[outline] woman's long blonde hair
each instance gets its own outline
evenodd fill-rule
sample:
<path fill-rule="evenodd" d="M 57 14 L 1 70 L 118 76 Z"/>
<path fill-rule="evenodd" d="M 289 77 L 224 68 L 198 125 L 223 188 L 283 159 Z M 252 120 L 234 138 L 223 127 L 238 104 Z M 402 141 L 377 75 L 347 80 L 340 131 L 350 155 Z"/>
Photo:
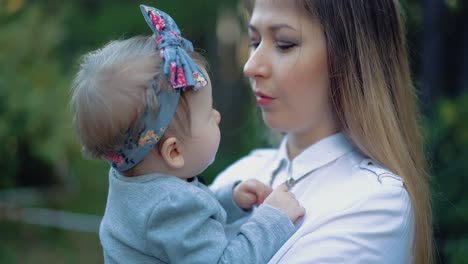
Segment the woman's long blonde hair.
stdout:
<path fill-rule="evenodd" d="M 418 125 L 418 111 L 415 90 L 412 84 L 406 48 L 406 40 L 399 0 L 297 0 L 293 2 L 300 8 L 305 8 L 312 17 L 320 22 L 326 38 L 331 82 L 331 97 L 337 118 L 342 130 L 349 139 L 362 153 L 388 168 L 404 179 L 406 188 L 411 198 L 415 222 L 415 239 L 413 247 L 413 262 L 419 264 L 433 264 L 433 246 L 432 217 L 428 179 L 427 166 Z M 247 7 L 251 13 L 254 0 L 245 0 Z"/>
<path fill-rule="evenodd" d="M 412 84 L 406 48 L 405 30 L 403 24 L 400 3 L 396 0 L 355 0 L 349 1 L 327 0 L 304 0 L 303 3 L 309 12 L 320 21 L 327 40 L 332 101 L 336 111 L 336 116 L 343 131 L 355 146 L 366 155 L 393 171 L 404 179 L 406 188 L 411 198 L 415 222 L 415 239 L 413 247 L 414 263 L 423 264 L 433 263 L 433 247 L 432 218 L 427 168 L 421 137 L 419 132 L 415 90 Z"/>

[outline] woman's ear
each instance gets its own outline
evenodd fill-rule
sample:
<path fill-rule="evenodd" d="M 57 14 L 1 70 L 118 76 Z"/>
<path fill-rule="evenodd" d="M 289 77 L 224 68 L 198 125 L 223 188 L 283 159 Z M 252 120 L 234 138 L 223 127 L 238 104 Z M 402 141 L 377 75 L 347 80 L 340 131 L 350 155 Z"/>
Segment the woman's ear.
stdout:
<path fill-rule="evenodd" d="M 167 164 L 170 167 L 175 169 L 179 169 L 183 167 L 184 165 L 184 158 L 182 154 L 179 141 L 174 137 L 170 137 L 161 142 L 159 149 L 159 151 L 163 159 Z"/>

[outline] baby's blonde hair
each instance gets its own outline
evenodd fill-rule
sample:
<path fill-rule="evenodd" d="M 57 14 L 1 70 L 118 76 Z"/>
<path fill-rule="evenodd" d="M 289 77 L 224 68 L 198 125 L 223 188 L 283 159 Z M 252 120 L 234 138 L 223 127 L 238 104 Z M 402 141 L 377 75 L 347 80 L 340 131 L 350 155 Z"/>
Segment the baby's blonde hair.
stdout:
<path fill-rule="evenodd" d="M 158 112 L 158 104 L 153 89 L 149 89 L 153 80 L 164 80 L 162 68 L 162 60 L 156 47 L 154 37 L 137 36 L 124 40 L 112 41 L 102 48 L 84 55 L 78 72 L 73 83 L 71 105 L 74 111 L 74 125 L 84 153 L 93 158 L 99 159 L 118 148 L 123 144 L 129 130 L 133 123 L 140 121 L 140 115 L 148 101 L 149 111 Z M 186 110 L 182 112 L 188 113 L 187 105 L 182 94 L 178 109 L 174 118 L 176 122 L 171 122 L 170 130 L 184 131 L 188 125 L 179 125 L 172 123 L 182 123 L 180 119 L 184 119 L 185 124 L 189 123 L 189 115 L 180 113 L 179 107 Z M 199 54 L 193 52 L 188 54 L 200 65 L 206 66 L 205 62 Z M 147 96 L 154 96 L 154 100 L 146 100 Z"/>

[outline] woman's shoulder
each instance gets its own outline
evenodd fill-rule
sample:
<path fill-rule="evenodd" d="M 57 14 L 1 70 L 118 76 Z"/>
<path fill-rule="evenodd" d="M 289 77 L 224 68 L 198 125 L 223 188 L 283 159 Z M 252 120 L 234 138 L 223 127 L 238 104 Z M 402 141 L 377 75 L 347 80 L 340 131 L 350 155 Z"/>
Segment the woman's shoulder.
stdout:
<path fill-rule="evenodd" d="M 408 197 L 403 178 L 373 160 L 357 152 L 350 152 L 337 160 L 324 170 L 318 173 L 315 178 L 311 178 L 303 182 L 307 185 L 305 188 L 303 201 L 306 208 L 313 208 L 317 217 L 343 212 L 352 208 L 361 209 L 370 203 L 381 201 L 385 201 L 398 204 L 403 207 L 407 207 Z M 322 201 L 328 201 L 326 206 L 321 206 Z M 346 199 L 338 199 L 338 197 L 346 197 Z"/>
<path fill-rule="evenodd" d="M 278 149 L 276 148 L 258 148 L 260 149 L 255 149 L 253 150 L 247 155 L 241 158 L 239 161 L 246 160 L 253 160 L 251 159 L 257 160 L 261 160 L 267 158 L 271 158 L 276 154 Z"/>
<path fill-rule="evenodd" d="M 384 166 L 380 164 L 374 160 L 363 155 L 355 151 L 353 151 L 339 160 L 337 166 L 338 171 L 340 171 L 342 175 L 346 175 L 346 179 L 353 183 L 353 180 L 365 185 L 366 181 L 370 186 L 387 186 L 404 187 L 404 182 L 403 178 Z"/>
<path fill-rule="evenodd" d="M 373 160 L 368 158 L 364 158 L 360 162 L 357 169 L 354 174 L 354 178 L 363 178 L 367 184 L 362 184 L 359 189 L 365 194 L 362 200 L 357 202 L 356 206 L 368 204 L 367 205 L 376 204 L 376 209 L 380 203 L 381 207 L 385 203 L 387 208 L 390 208 L 390 203 L 396 211 L 407 211 L 410 201 L 409 195 L 405 187 L 404 180 L 403 178 L 384 166 Z M 361 183 L 361 180 L 356 182 Z"/>
<path fill-rule="evenodd" d="M 380 164 L 376 161 L 370 158 L 364 156 L 358 155 L 354 162 L 354 167 L 353 174 L 354 178 L 362 179 L 366 179 L 369 183 L 371 185 L 383 187 L 387 186 L 398 187 L 404 188 L 404 179 L 400 176 L 385 166 Z"/>
<path fill-rule="evenodd" d="M 334 171 L 328 171 L 330 174 L 325 181 L 326 185 L 329 186 L 328 192 L 323 192 L 323 196 L 318 200 L 325 200 L 330 201 L 328 208 L 323 210 L 329 213 L 336 212 L 336 213 L 351 210 L 365 210 L 369 206 L 371 207 L 386 204 L 392 204 L 398 212 L 399 210 L 406 211 L 410 203 L 410 199 L 404 183 L 404 179 L 384 166 L 373 160 L 358 153 L 351 153 L 338 161 Z M 347 198 L 345 199 L 335 199 L 337 193 Z"/>
<path fill-rule="evenodd" d="M 404 258 L 404 256 L 394 254 L 408 253 L 412 243 L 414 230 L 413 213 L 411 205 L 411 200 L 404 186 L 403 179 L 388 169 L 374 161 L 357 153 L 349 153 L 336 161 L 333 166 L 328 167 L 323 177 L 312 179 L 304 192 L 297 192 L 297 196 L 306 210 L 306 215 L 298 230 L 272 260 L 273 263 L 278 255 L 283 260 L 294 259 L 293 255 L 299 255 L 304 251 L 305 245 L 313 245 L 321 248 L 316 252 L 321 252 L 330 248 L 334 248 L 335 255 L 346 256 L 357 260 L 352 263 L 359 263 L 375 259 L 375 253 L 381 254 L 380 263 L 385 259 L 389 259 L 384 263 L 399 263 L 403 261 L 393 261 L 397 258 Z M 306 259 L 310 262 L 317 262 L 316 260 L 323 259 L 323 254 L 308 254 Z M 358 255 L 348 254 L 350 252 L 356 252 L 356 248 L 361 248 L 362 252 Z"/>
<path fill-rule="evenodd" d="M 360 161 L 359 168 L 359 174 L 370 174 L 370 176 L 376 180 L 379 184 L 384 185 L 388 185 L 392 186 L 403 187 L 404 181 L 402 177 L 391 171 L 391 170 L 369 158 L 366 158 Z"/>

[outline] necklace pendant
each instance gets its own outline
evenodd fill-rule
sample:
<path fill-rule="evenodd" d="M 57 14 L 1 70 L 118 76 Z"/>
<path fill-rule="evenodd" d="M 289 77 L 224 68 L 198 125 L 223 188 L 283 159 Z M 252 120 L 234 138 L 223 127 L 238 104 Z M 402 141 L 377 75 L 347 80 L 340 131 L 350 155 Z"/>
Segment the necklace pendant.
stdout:
<path fill-rule="evenodd" d="M 288 189 L 289 191 L 296 183 L 297 182 L 293 179 L 295 178 L 289 177 L 284 183 Z"/>

